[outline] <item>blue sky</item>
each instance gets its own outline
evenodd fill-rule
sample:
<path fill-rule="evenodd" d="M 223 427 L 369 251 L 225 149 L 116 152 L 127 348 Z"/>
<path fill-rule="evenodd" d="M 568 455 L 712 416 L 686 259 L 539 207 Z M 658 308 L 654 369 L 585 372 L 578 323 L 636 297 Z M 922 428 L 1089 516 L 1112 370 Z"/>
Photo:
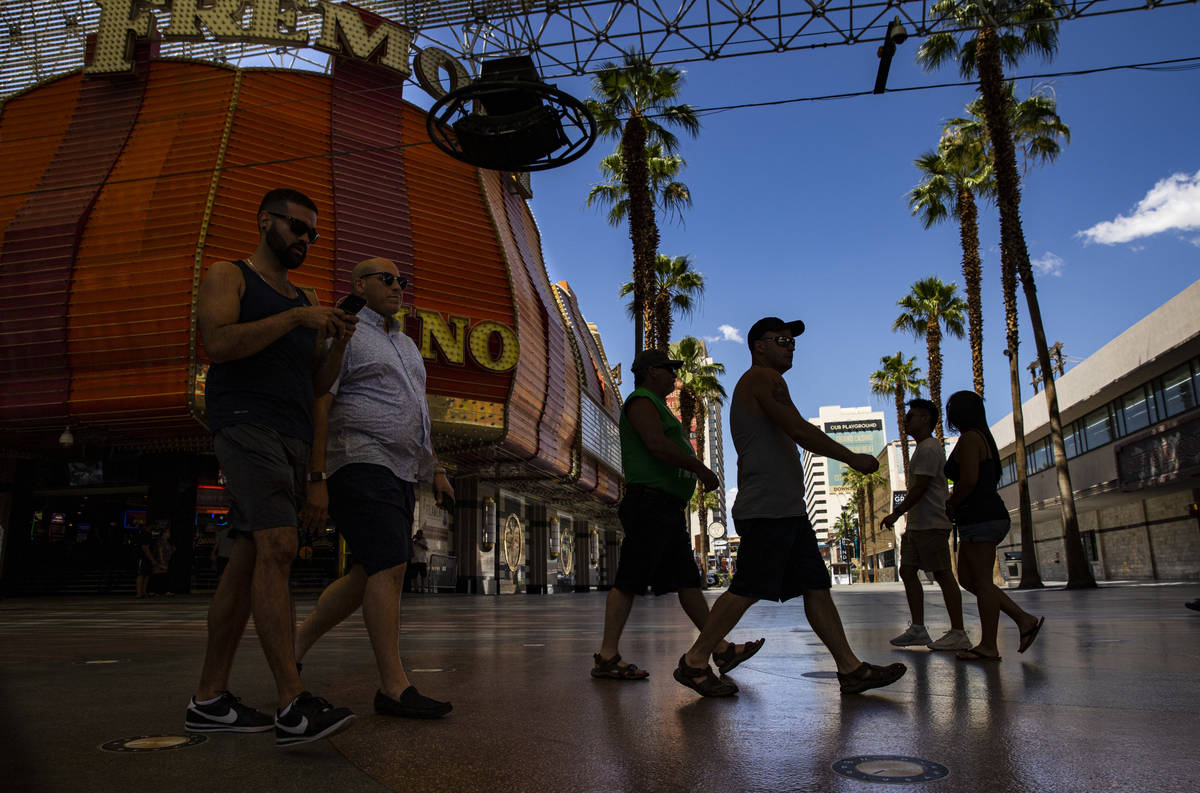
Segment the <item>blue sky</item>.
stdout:
<path fill-rule="evenodd" d="M 681 145 L 694 204 L 682 223 L 661 222 L 661 253 L 692 256 L 706 279 L 706 295 L 697 313 L 677 323 L 675 333 L 720 340 L 725 325 L 742 335 L 762 315 L 802 318 L 807 326 L 787 381 L 800 412 L 813 417 L 819 405 L 872 405 L 867 380 L 883 355 L 902 350 L 926 369 L 924 342 L 891 332 L 897 301 L 915 280 L 932 275 L 961 284 L 961 257 L 956 224 L 925 230 L 908 212 L 906 194 L 919 180 L 911 160 L 936 144 L 944 119 L 961 114 L 974 89 L 957 87 L 704 114 L 700 136 Z M 1133 70 L 1017 82 L 1020 97 L 1040 82 L 1051 85 L 1073 140 L 1056 163 L 1030 171 L 1023 183 L 1022 218 L 1031 259 L 1040 264 L 1037 288 L 1049 341 L 1061 340 L 1070 363 L 1082 360 L 1200 276 L 1200 69 L 1163 71 Z M 616 291 L 629 276 L 631 253 L 626 230 L 607 226 L 602 212 L 583 206 L 588 187 L 599 180 L 597 161 L 615 145 L 601 140 L 583 159 L 559 169 L 535 174 L 533 205 L 551 278 L 570 282 L 588 319 L 598 325 L 612 362 L 628 364 L 634 344 L 632 327 Z M 878 63 L 873 44 L 687 64 L 683 101 L 701 108 L 871 89 Z M 1195 35 L 1200 8 L 1185 6 L 1065 22 L 1060 28 L 1061 48 L 1052 64 L 1031 60 L 1010 74 L 1039 74 L 1200 55 Z M 998 214 L 988 205 L 979 211 L 984 265 L 985 384 L 990 417 L 998 420 L 1010 411 L 999 277 Z M 897 50 L 888 85 L 893 89 L 958 80 L 956 67 L 926 74 L 913 60 L 920 39 L 911 38 Z M 970 352 L 965 341 L 945 341 L 943 395 L 970 386 Z M 727 367 L 726 388 L 750 365 L 745 342 L 716 340 L 710 353 Z M 1036 357 L 1022 297 L 1022 365 Z M 581 77 L 556 83 L 577 96 L 590 95 L 589 83 Z M 726 436 L 728 488 L 735 483 L 733 452 Z M 889 407 L 888 438 L 897 432 Z"/>

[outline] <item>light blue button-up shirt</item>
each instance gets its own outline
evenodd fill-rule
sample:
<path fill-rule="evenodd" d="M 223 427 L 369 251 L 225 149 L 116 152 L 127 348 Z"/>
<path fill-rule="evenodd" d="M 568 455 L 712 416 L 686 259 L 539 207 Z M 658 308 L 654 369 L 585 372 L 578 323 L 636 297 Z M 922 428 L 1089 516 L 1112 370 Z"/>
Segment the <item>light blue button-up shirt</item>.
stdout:
<path fill-rule="evenodd" d="M 338 379 L 330 390 L 334 396 L 328 419 L 326 465 L 329 475 L 351 462 L 384 465 L 398 478 L 413 483 L 432 480 L 435 461 L 431 443 L 431 423 L 426 400 L 426 371 L 417 346 L 402 330 L 399 323 L 394 323 L 390 331 L 385 329 L 385 318 L 368 307 L 363 307 L 358 314 L 359 322 L 346 350 Z"/>

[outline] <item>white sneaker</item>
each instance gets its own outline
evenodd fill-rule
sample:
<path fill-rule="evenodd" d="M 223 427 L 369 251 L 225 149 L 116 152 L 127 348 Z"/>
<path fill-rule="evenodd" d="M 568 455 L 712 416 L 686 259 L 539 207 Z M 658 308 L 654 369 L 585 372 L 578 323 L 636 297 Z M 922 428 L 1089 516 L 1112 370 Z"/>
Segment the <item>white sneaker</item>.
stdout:
<path fill-rule="evenodd" d="M 925 646 L 932 650 L 962 650 L 969 649 L 973 646 L 970 638 L 964 629 L 950 629 L 941 637 L 938 640 L 930 642 Z"/>
<path fill-rule="evenodd" d="M 890 640 L 891 645 L 904 647 L 906 646 L 927 645 L 932 641 L 925 627 L 923 626 L 910 625 L 905 632 Z"/>

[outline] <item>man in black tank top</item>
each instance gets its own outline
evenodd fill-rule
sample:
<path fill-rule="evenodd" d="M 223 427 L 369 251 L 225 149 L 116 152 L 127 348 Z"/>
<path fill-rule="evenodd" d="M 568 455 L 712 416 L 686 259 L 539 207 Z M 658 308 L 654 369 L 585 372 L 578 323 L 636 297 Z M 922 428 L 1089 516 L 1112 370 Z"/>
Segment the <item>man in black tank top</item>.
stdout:
<path fill-rule="evenodd" d="M 746 337 L 752 354 L 752 366 L 738 381 L 731 400 L 731 433 L 738 456 L 738 493 L 731 511 L 741 540 L 736 573 L 728 591 L 718 597 L 696 642 L 681 658 L 674 679 L 708 696 L 721 695 L 712 689 L 704 690 L 712 674 L 706 663 L 717 642 L 731 630 L 750 606 L 761 599 L 782 601 L 802 595 L 806 618 L 835 660 L 842 694 L 854 694 L 891 684 L 907 671 L 903 663 L 878 666 L 861 661 L 850 647 L 830 592 L 831 583 L 803 502 L 803 474 L 797 445 L 870 474 L 878 469 L 878 461 L 871 455 L 854 453 L 805 420 L 793 404 L 782 375 L 791 368 L 797 336 L 804 331 L 804 323 L 768 317 L 755 322 Z"/>
<path fill-rule="evenodd" d="M 318 239 L 316 206 L 304 194 L 281 188 L 265 195 L 257 214 L 259 242 L 252 255 L 243 260 L 214 262 L 199 289 L 197 323 L 211 365 L 206 388 L 207 413 L 215 449 L 231 497 L 230 522 L 236 541 L 209 610 L 206 653 L 200 680 L 184 717 L 187 730 L 201 732 L 275 732 L 277 746 L 293 745 L 327 737 L 349 725 L 355 715 L 303 690 L 293 652 L 293 621 L 288 580 L 297 545 L 297 508 L 303 492 L 312 437 L 312 399 L 330 390 L 357 319 L 335 308 L 319 306 L 287 278 L 303 262 L 309 246 Z M 244 705 L 227 690 L 233 657 L 250 613 L 277 686 L 278 709 L 274 718 Z"/>

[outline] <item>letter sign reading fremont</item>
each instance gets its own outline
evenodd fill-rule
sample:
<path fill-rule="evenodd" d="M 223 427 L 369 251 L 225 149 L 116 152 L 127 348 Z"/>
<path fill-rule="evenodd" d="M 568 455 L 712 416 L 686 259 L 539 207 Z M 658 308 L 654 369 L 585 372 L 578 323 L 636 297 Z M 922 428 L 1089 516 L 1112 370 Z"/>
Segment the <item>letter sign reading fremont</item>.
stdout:
<path fill-rule="evenodd" d="M 167 40 L 246 42 L 292 47 L 309 46 L 308 34 L 298 27 L 298 13 L 314 9 L 302 0 L 174 0 L 93 0 L 101 9 L 94 54 L 85 71 L 95 74 L 132 71 L 132 40 L 149 37 L 158 22 L 154 10 L 170 12 L 170 22 L 161 34 Z M 369 32 L 356 8 L 327 0 L 317 0 L 316 8 L 324 16 L 320 36 L 311 46 L 326 53 L 366 60 L 378 51 L 380 64 L 407 78 L 411 73 L 412 34 L 405 28 L 385 20 Z M 466 68 L 445 51 L 432 47 L 423 49 L 413 61 L 421 87 L 437 100 L 447 92 L 441 85 L 439 72 L 444 69 L 450 78 L 450 91 L 471 81 Z"/>

